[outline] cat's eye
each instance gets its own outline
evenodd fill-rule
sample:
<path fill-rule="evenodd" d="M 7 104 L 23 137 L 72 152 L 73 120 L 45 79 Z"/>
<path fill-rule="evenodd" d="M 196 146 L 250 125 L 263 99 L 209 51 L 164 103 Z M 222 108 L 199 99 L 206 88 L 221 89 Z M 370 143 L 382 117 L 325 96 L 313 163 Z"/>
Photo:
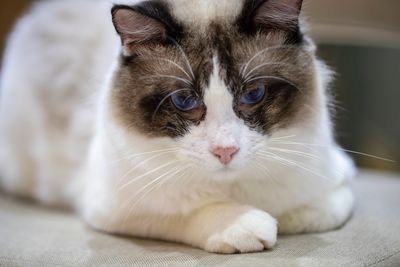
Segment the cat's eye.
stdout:
<path fill-rule="evenodd" d="M 171 98 L 172 102 L 176 108 L 182 111 L 186 111 L 184 112 L 190 111 L 199 107 L 199 101 L 195 96 L 191 95 L 182 95 L 178 93 L 176 93 L 171 96 Z"/>
<path fill-rule="evenodd" d="M 264 84 L 259 84 L 256 89 L 246 92 L 245 94 L 241 96 L 240 101 L 243 104 L 250 105 L 254 105 L 258 103 L 264 98 L 266 90 Z"/>

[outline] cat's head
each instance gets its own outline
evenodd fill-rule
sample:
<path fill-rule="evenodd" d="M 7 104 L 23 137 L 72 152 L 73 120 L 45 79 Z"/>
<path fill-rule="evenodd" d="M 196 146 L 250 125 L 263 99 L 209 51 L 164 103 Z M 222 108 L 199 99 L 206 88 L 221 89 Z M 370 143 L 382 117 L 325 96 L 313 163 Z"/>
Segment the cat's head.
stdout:
<path fill-rule="evenodd" d="M 304 107 L 312 104 L 315 92 L 314 85 L 314 52 L 312 44 L 302 31 L 299 20 L 302 0 L 284 0 L 202 1 L 180 0 L 176 1 L 145 1 L 133 6 L 115 6 L 112 11 L 114 25 L 122 40 L 122 50 L 120 62 L 113 81 L 112 102 L 113 112 L 121 126 L 154 139 L 168 139 L 171 148 L 178 148 L 174 156 L 206 172 L 219 174 L 234 173 L 251 165 L 270 139 L 279 131 L 305 125 L 309 114 Z"/>

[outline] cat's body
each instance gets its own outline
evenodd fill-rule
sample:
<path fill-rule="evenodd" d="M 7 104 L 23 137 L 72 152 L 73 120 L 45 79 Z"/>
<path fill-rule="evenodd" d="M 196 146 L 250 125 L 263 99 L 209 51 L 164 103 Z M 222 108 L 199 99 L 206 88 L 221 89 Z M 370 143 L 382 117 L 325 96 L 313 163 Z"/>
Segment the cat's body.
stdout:
<path fill-rule="evenodd" d="M 339 149 L 332 137 L 326 94 L 329 72 L 315 57 L 315 48 L 307 37 L 291 35 L 289 42 L 287 31 L 295 31 L 292 20 L 274 22 L 276 13 L 261 17 L 272 10 L 282 12 L 277 1 L 203 1 L 179 0 L 167 4 L 156 2 L 130 8 L 121 5 L 113 10 L 114 24 L 123 41 L 123 56 L 119 56 L 120 44 L 110 19 L 110 4 L 97 1 L 50 1 L 39 4 L 18 25 L 9 42 L 1 76 L 0 182 L 6 190 L 20 195 L 33 197 L 44 203 L 74 206 L 92 227 L 109 232 L 182 242 L 211 251 L 224 253 L 257 251 L 272 247 L 276 243 L 277 219 L 280 233 L 297 233 L 329 230 L 340 226 L 350 215 L 354 202 L 348 183 L 354 172 L 351 161 Z M 255 85 L 256 93 L 267 87 L 264 109 L 257 103 L 252 106 L 248 103 L 255 96 L 239 93 L 243 86 L 233 77 L 251 73 L 275 78 Z M 241 33 L 228 25 L 245 22 L 254 12 L 258 22 L 263 19 L 280 30 L 273 33 Z M 170 89 L 196 92 L 195 108 L 183 111 L 189 103 L 175 98 L 164 105 L 164 99 L 172 96 Z M 143 1 L 124 1 L 134 5 Z M 285 0 L 289 5 L 299 1 Z"/>

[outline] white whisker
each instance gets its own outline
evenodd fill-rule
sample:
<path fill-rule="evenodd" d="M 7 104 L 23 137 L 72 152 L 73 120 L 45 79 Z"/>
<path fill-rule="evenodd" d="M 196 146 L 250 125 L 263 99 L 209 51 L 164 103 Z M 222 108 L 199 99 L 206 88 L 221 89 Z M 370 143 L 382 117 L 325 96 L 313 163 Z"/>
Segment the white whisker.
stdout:
<path fill-rule="evenodd" d="M 177 162 L 179 162 L 179 160 L 174 161 L 170 162 L 169 162 L 160 166 L 145 173 L 139 176 L 132 179 L 128 182 L 119 188 L 118 191 L 122 190 L 136 181 L 145 177 L 149 175 L 150 174 L 157 172 L 159 170 L 169 166 Z"/>
<path fill-rule="evenodd" d="M 176 148 L 172 148 L 168 149 L 164 149 L 151 151 L 149 151 L 141 153 L 134 154 L 124 157 L 121 158 L 111 162 L 111 164 L 113 164 L 124 160 L 128 160 L 133 159 L 137 157 L 146 155 L 153 154 L 161 152 L 168 152 L 166 151 L 173 152 L 178 151 L 178 149 Z"/>
<path fill-rule="evenodd" d="M 183 49 L 176 40 L 170 37 L 167 38 L 174 43 L 178 48 L 182 54 L 190 71 L 192 78 L 195 79 L 195 76 L 189 60 L 186 54 Z"/>
<path fill-rule="evenodd" d="M 281 162 L 281 163 L 285 162 L 288 164 L 299 168 L 326 180 L 326 181 L 333 182 L 330 178 L 320 174 L 304 166 L 293 160 L 289 160 L 281 157 L 273 153 L 268 153 L 268 154 L 264 152 L 259 154 L 261 157 L 266 156 L 267 159 L 274 159 L 278 161 L 276 162 Z"/>
<path fill-rule="evenodd" d="M 117 187 L 121 185 L 119 184 L 130 174 L 136 170 L 140 167 L 144 165 L 154 159 L 161 157 L 161 156 L 175 152 L 176 151 L 165 151 L 167 152 L 162 152 L 153 156 L 152 156 L 149 158 L 148 158 L 136 165 L 128 171 L 125 175 L 121 177 L 117 185 Z"/>
<path fill-rule="evenodd" d="M 141 193 L 152 185 L 156 183 L 162 179 L 162 178 L 167 176 L 171 174 L 173 175 L 177 173 L 177 170 L 179 173 L 180 168 L 178 167 L 176 167 L 172 169 L 155 178 L 156 179 L 152 179 L 152 181 L 148 183 L 139 190 L 134 194 L 134 197 L 139 196 Z"/>
<path fill-rule="evenodd" d="M 169 59 L 163 58 L 157 58 L 157 60 L 160 60 L 171 63 L 172 64 L 175 66 L 185 74 L 189 79 L 193 79 L 194 78 L 190 76 L 184 68 L 175 62 Z"/>
<path fill-rule="evenodd" d="M 293 138 L 291 137 L 296 137 L 296 135 L 288 135 L 290 136 L 286 136 L 274 138 L 269 139 L 272 141 L 284 139 Z"/>
<path fill-rule="evenodd" d="M 264 63 L 257 66 L 252 69 L 244 76 L 244 80 L 247 80 L 253 72 L 257 71 L 257 70 L 266 66 L 275 65 L 289 66 L 293 66 L 293 64 L 291 64 L 284 62 L 267 62 L 269 63 Z"/>
<path fill-rule="evenodd" d="M 133 195 L 125 206 L 129 205 L 130 207 L 123 221 L 123 224 L 125 224 L 130 215 L 131 215 L 134 208 L 137 204 L 138 203 L 147 196 L 148 196 L 154 187 L 153 185 L 158 183 L 160 179 L 161 179 L 165 176 L 175 171 L 178 167 L 175 168 L 165 173 L 157 178 L 152 180 L 144 186 Z M 151 188 L 147 190 L 148 191 L 144 191 L 149 187 Z M 140 197 L 136 200 L 135 199 L 136 197 Z M 135 201 L 131 203 L 134 199 Z M 139 194 L 143 193 L 143 195 Z M 122 209 L 125 210 L 125 209 L 126 208 Z"/>
<path fill-rule="evenodd" d="M 368 157 L 381 160 L 384 161 L 390 162 L 393 163 L 398 163 L 394 160 L 393 160 L 377 156 L 361 152 L 349 150 L 347 149 L 338 148 L 341 150 L 345 152 L 351 153 L 354 154 Z"/>
<path fill-rule="evenodd" d="M 190 86 L 194 85 L 193 84 L 192 81 L 190 81 L 186 79 L 172 75 L 165 75 L 161 74 L 157 74 L 155 75 L 151 75 L 143 77 L 146 78 L 168 78 L 177 80 L 182 82 Z"/>
<path fill-rule="evenodd" d="M 304 156 L 308 158 L 319 160 L 322 158 L 316 156 L 316 155 L 309 153 L 307 153 L 302 151 L 287 149 L 271 147 L 268 147 L 269 150 L 273 150 L 282 152 L 290 154 Z"/>
<path fill-rule="evenodd" d="M 394 160 L 366 153 L 350 150 L 338 147 L 336 148 L 342 151 L 354 154 L 368 157 L 376 159 L 393 163 L 398 163 Z M 304 143 L 288 141 L 289 142 L 284 142 L 278 141 L 280 142 L 274 142 L 278 144 L 289 145 L 293 145 L 310 146 L 322 148 L 326 148 L 326 149 L 330 148 L 329 146 L 320 144 L 316 144 Z"/>
<path fill-rule="evenodd" d="M 280 183 L 274 178 L 269 169 L 265 166 L 263 166 L 259 160 L 256 160 L 256 164 L 255 164 L 258 170 L 260 170 L 263 175 L 265 174 L 267 178 L 272 180 L 276 185 L 280 186 Z"/>
<path fill-rule="evenodd" d="M 277 46 L 274 46 L 266 48 L 258 52 L 242 67 L 240 71 L 240 75 L 241 75 L 245 74 L 250 64 L 260 55 L 269 51 L 279 49 L 297 49 L 297 47 L 292 45 L 281 45 Z"/>
<path fill-rule="evenodd" d="M 139 190 L 133 197 L 133 199 L 137 197 L 138 196 L 140 196 L 136 201 L 130 204 L 130 208 L 128 212 L 123 221 L 123 224 L 125 224 L 127 219 L 132 213 L 133 210 L 138 203 L 145 198 L 152 192 L 158 188 L 167 181 L 173 177 L 177 174 L 188 168 L 184 168 L 176 167 L 175 168 L 154 179 Z M 167 177 L 163 180 L 161 179 L 165 177 Z M 139 195 L 142 194 L 141 196 Z"/>

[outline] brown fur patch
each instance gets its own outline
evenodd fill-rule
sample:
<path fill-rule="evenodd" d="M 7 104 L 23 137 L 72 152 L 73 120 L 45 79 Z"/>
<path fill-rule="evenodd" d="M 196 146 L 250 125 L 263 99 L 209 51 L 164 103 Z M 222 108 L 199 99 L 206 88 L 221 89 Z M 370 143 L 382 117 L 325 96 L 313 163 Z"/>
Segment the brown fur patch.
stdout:
<path fill-rule="evenodd" d="M 202 103 L 204 92 L 213 69 L 212 60 L 214 55 L 218 55 L 221 67 L 221 75 L 235 99 L 233 105 L 236 114 L 245 121 L 248 126 L 265 134 L 294 122 L 309 100 L 313 98 L 313 76 L 312 63 L 314 55 L 307 47 L 306 42 L 293 42 L 293 26 L 290 31 L 283 30 L 261 31 L 251 34 L 244 32 L 239 21 L 232 25 L 222 21 L 213 21 L 210 25 L 206 35 L 195 29 L 183 28 L 179 34 L 180 38 L 167 44 L 156 44 L 140 47 L 135 57 L 122 57 L 120 66 L 115 76 L 112 97 L 113 112 L 125 127 L 133 127 L 150 136 L 168 136 L 173 138 L 184 135 L 193 125 L 198 125 L 207 116 L 207 107 Z M 195 110 L 184 112 L 176 109 L 168 96 L 178 89 L 184 94 L 191 94 L 197 97 L 202 104 Z M 240 102 L 241 95 L 256 87 L 259 83 L 264 83 L 267 91 L 263 101 L 253 106 L 246 106 Z"/>

